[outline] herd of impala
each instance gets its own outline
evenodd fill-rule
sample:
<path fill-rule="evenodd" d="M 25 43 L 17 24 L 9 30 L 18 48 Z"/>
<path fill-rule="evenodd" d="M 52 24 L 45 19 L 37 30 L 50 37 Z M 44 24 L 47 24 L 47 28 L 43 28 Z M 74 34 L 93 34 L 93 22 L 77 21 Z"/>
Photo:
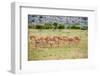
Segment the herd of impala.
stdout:
<path fill-rule="evenodd" d="M 30 37 L 29 35 L 30 41 L 31 43 L 34 48 L 38 48 L 36 47 L 41 48 L 47 48 L 45 47 L 50 48 L 48 47 L 52 48 L 57 47 L 61 47 L 67 45 L 65 46 L 69 45 L 73 45 L 72 44 L 76 45 L 79 44 L 80 40 L 81 40 L 80 37 L 76 36 L 71 37 L 63 36 L 39 36 L 31 35 Z"/>

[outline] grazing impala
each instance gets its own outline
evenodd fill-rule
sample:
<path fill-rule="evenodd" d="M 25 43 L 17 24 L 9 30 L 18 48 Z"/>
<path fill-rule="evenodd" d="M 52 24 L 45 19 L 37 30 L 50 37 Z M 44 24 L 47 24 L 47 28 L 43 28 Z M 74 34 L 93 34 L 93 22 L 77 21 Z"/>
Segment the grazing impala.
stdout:
<path fill-rule="evenodd" d="M 31 44 L 34 45 L 35 44 L 36 36 L 32 35 L 31 37 L 30 35 Z"/>
<path fill-rule="evenodd" d="M 66 36 L 62 36 L 63 44 L 65 45 L 68 41 L 68 37 Z"/>
<path fill-rule="evenodd" d="M 74 40 L 75 44 L 78 44 L 80 42 L 80 38 L 76 36 L 75 35 Z"/>
<path fill-rule="evenodd" d="M 72 37 L 62 36 L 44 36 L 46 37 L 42 36 L 36 36 L 32 35 L 31 37 L 30 35 L 30 39 L 33 46 L 34 45 L 36 47 L 57 47 L 61 46 L 59 47 L 66 45 L 67 44 L 72 45 L 70 44 L 75 44 L 75 45 L 79 43 L 80 42 L 80 38 L 77 36 Z"/>
<path fill-rule="evenodd" d="M 49 47 L 53 47 L 55 43 L 54 37 L 49 37 L 48 44 L 51 46 Z"/>
<path fill-rule="evenodd" d="M 70 45 L 74 43 L 74 39 L 71 37 L 69 38 L 68 39 L 68 44 Z"/>

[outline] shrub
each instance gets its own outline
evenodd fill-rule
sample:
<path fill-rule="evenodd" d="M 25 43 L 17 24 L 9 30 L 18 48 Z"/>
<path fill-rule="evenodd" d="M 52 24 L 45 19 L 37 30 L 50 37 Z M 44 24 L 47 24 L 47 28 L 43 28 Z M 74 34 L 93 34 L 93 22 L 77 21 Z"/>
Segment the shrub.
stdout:
<path fill-rule="evenodd" d="M 87 30 L 88 28 L 88 26 L 83 26 L 82 25 L 81 30 Z"/>
<path fill-rule="evenodd" d="M 71 29 L 80 29 L 80 26 L 78 25 L 73 25 L 72 24 Z"/>
<path fill-rule="evenodd" d="M 44 29 L 52 29 L 53 28 L 51 23 L 45 23 L 44 25 Z"/>
<path fill-rule="evenodd" d="M 70 29 L 72 27 L 69 25 L 67 25 L 67 29 Z"/>
<path fill-rule="evenodd" d="M 28 25 L 28 28 L 32 29 L 33 27 L 30 25 Z"/>
<path fill-rule="evenodd" d="M 28 28 L 33 29 L 35 29 L 35 25 L 28 25 Z"/>
<path fill-rule="evenodd" d="M 53 25 L 55 30 L 56 28 L 57 30 L 58 23 L 54 22 Z"/>
<path fill-rule="evenodd" d="M 41 25 L 36 25 L 36 29 L 43 29 L 43 26 Z"/>
<path fill-rule="evenodd" d="M 58 27 L 58 29 L 64 29 L 65 27 L 65 26 L 60 24 Z"/>
<path fill-rule="evenodd" d="M 69 25 L 68 24 L 67 29 L 80 29 L 80 25 L 76 25 L 74 24 L 73 25 Z"/>

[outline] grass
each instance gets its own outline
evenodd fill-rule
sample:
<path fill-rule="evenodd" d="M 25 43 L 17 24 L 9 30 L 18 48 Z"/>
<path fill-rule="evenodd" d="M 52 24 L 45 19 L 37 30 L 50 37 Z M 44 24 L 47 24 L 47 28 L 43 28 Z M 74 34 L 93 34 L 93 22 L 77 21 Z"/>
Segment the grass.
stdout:
<path fill-rule="evenodd" d="M 29 37 L 30 35 L 43 36 L 52 36 L 56 35 L 61 36 L 66 36 L 70 37 L 75 36 L 79 36 L 81 39 L 80 43 L 77 45 L 68 45 L 63 47 L 47 48 L 32 48 L 32 44 L 31 46 L 30 41 L 29 39 L 28 55 L 28 59 L 29 61 L 36 60 L 53 60 L 68 59 L 74 59 L 87 58 L 88 56 L 88 43 L 87 43 L 88 41 L 87 36 L 88 38 L 87 30 L 80 30 L 76 29 L 76 30 L 74 29 L 70 30 L 72 29 L 68 30 L 65 29 L 61 30 L 53 30 L 47 29 L 49 30 L 44 29 L 46 30 L 42 29 L 44 30 L 29 29 Z"/>

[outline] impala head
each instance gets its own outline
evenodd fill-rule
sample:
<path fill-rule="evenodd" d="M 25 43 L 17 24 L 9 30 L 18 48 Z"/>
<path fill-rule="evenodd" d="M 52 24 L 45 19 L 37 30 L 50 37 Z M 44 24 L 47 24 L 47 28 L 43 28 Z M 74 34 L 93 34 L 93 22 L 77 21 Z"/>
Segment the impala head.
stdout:
<path fill-rule="evenodd" d="M 74 41 L 74 39 L 72 38 L 68 38 L 68 41 Z"/>
<path fill-rule="evenodd" d="M 80 38 L 77 36 L 75 36 L 74 39 L 78 41 L 80 41 Z"/>
<path fill-rule="evenodd" d="M 32 36 L 34 35 L 30 36 L 30 40 L 37 38 L 35 37 L 37 36 Z"/>

